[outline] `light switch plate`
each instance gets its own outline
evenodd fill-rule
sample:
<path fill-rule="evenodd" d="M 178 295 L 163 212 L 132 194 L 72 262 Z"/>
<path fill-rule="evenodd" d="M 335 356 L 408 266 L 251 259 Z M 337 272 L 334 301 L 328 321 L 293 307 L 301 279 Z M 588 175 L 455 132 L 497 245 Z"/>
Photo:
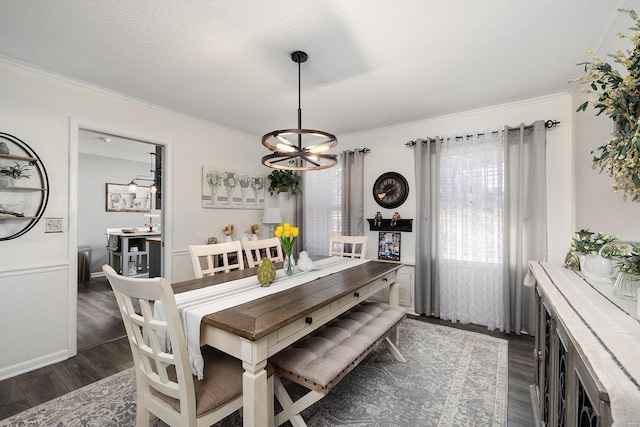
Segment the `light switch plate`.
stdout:
<path fill-rule="evenodd" d="M 63 232 L 63 218 L 45 218 L 45 233 L 59 233 Z"/>

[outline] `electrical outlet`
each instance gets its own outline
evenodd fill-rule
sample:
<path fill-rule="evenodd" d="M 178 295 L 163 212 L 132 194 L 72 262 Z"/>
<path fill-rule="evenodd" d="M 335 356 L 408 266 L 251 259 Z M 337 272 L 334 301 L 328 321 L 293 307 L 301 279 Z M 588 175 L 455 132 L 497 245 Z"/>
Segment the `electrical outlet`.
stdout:
<path fill-rule="evenodd" d="M 63 232 L 63 219 L 61 218 L 45 218 L 45 233 L 59 233 Z"/>

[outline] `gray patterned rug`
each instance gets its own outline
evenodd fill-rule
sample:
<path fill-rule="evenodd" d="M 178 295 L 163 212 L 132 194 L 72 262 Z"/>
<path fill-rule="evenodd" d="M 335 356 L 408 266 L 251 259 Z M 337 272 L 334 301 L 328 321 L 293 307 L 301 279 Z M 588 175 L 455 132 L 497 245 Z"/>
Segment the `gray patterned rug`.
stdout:
<path fill-rule="evenodd" d="M 387 427 L 392 426 L 505 426 L 507 417 L 508 362 L 507 341 L 484 335 L 408 319 L 401 324 L 399 349 L 407 360 L 407 364 L 397 363 L 384 346 L 380 346 L 323 399 L 302 413 L 309 426 Z M 0 426 L 135 426 L 135 382 L 132 368 L 1 421 Z M 221 427 L 242 426 L 241 418 L 236 413 L 215 425 Z M 292 395 L 304 393 L 304 389 L 291 383 L 285 384 Z M 166 425 L 159 422 L 158 427 Z"/>

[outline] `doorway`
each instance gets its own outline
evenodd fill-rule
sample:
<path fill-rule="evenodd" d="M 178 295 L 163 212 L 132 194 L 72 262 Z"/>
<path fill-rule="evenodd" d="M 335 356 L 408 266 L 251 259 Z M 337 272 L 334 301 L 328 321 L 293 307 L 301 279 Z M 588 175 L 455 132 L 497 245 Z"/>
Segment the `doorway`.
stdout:
<path fill-rule="evenodd" d="M 165 218 L 170 218 L 172 143 L 166 139 L 137 133 L 93 123 L 82 122 L 72 119 L 70 133 L 70 172 L 69 241 L 69 323 L 68 343 L 70 351 L 74 356 L 81 349 L 94 346 L 114 338 L 114 323 L 117 329 L 122 325 L 116 304 L 104 304 L 105 300 L 115 300 L 101 269 L 102 264 L 109 263 L 105 228 L 138 228 L 154 224 L 161 233 L 160 256 L 161 275 L 171 281 L 171 225 Z M 127 185 L 135 177 L 143 178 L 138 184 L 144 187 L 146 178 L 157 179 L 160 191 L 150 204 L 148 212 L 132 211 L 114 212 L 107 204 L 107 183 Z M 79 246 L 92 248 L 91 276 L 88 283 L 79 283 L 77 262 L 82 262 Z M 85 316 L 87 312 L 95 314 L 98 306 L 102 311 L 102 318 L 114 320 L 100 322 Z M 80 336 L 95 335 L 91 340 L 80 340 Z"/>

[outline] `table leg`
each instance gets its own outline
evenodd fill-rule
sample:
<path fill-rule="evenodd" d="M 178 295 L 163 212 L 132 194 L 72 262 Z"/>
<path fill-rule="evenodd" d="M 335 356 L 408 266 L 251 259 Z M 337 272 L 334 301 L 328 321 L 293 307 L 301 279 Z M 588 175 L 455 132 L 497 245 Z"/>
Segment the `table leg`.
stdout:
<path fill-rule="evenodd" d="M 122 236 L 120 244 L 122 256 L 122 276 L 129 276 L 128 266 L 129 256 L 129 236 Z"/>
<path fill-rule="evenodd" d="M 272 397 L 273 391 L 268 391 L 267 371 L 264 369 L 266 365 L 266 360 L 255 364 L 243 362 L 243 367 L 245 371 L 243 375 L 243 427 L 265 426 L 273 426 L 273 404 L 270 408 L 268 403 L 273 401 Z"/>
<path fill-rule="evenodd" d="M 396 281 L 390 285 L 389 290 L 389 299 L 388 304 L 394 307 L 399 307 L 399 283 Z M 398 328 L 395 328 L 391 333 L 387 339 L 394 345 L 397 346 L 398 344 Z"/>

